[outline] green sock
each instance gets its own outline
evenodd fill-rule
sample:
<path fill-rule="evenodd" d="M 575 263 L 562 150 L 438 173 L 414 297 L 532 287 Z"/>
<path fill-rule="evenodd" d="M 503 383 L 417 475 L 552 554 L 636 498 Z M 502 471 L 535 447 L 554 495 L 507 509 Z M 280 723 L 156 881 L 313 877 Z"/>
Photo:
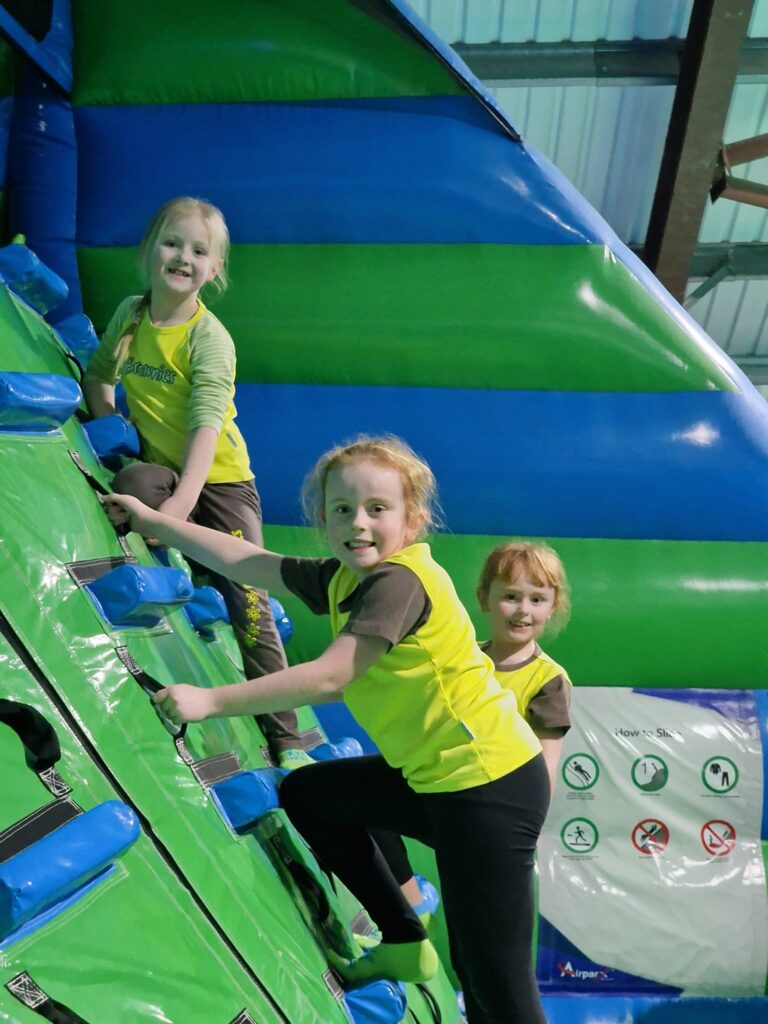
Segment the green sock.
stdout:
<path fill-rule="evenodd" d="M 311 756 L 302 749 L 294 748 L 281 751 L 278 755 L 278 765 L 281 769 L 290 770 L 315 763 Z"/>
<path fill-rule="evenodd" d="M 388 979 L 396 981 L 419 983 L 427 982 L 436 974 L 439 964 L 438 954 L 428 938 L 421 941 L 395 944 L 383 942 L 369 951 L 361 958 L 351 963 L 340 960 L 332 964 L 345 981 L 354 986 L 364 984 L 375 979 Z"/>

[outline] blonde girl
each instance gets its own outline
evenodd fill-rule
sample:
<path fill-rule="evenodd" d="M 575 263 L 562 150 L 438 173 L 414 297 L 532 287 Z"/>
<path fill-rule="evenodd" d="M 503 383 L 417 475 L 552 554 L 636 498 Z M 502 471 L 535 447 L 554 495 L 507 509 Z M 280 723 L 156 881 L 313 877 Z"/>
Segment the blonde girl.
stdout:
<path fill-rule="evenodd" d="M 110 508 L 130 517 L 133 528 L 178 548 L 218 572 L 274 591 L 298 595 L 316 613 L 329 615 L 333 641 L 317 658 L 254 681 L 207 690 L 181 684 L 164 689 L 154 699 L 174 722 L 279 710 L 342 699 L 379 747 L 380 755 L 321 763 L 295 771 L 284 781 L 280 796 L 288 815 L 324 864 L 344 881 L 380 928 L 383 942 L 355 963 L 336 965 L 352 985 L 383 976 L 406 981 L 426 981 L 437 968 L 436 953 L 368 829 L 390 829 L 435 847 L 455 969 L 462 982 L 470 1024 L 545 1024 L 531 963 L 533 913 L 532 882 L 534 851 L 548 803 L 548 782 L 539 742 L 517 711 L 514 697 L 498 684 L 489 658 L 478 649 L 472 624 L 446 573 L 433 559 L 422 537 L 430 524 L 436 485 L 428 466 L 399 439 L 369 436 L 326 452 L 309 476 L 305 492 L 310 507 L 325 526 L 332 557 L 320 559 L 286 557 L 165 516 L 123 496 L 112 496 Z"/>
<path fill-rule="evenodd" d="M 86 400 L 94 418 L 116 414 L 115 387 L 119 380 L 124 385 L 131 419 L 140 435 L 143 461 L 126 467 L 115 477 L 114 489 L 134 496 L 180 522 L 187 519 L 258 544 L 262 543 L 261 510 L 245 443 L 234 421 L 235 347 L 227 330 L 200 300 L 201 289 L 219 295 L 226 289 L 229 236 L 223 216 L 215 206 L 196 198 L 178 197 L 163 205 L 152 217 L 138 251 L 146 292 L 126 298 L 117 308 L 83 380 Z M 266 593 L 219 577 L 212 581 L 223 593 L 243 657 L 247 677 L 258 677 L 285 668 L 286 662 Z M 310 760 L 301 748 L 295 712 L 259 715 L 259 723 L 276 758 L 288 768 Z"/>
<path fill-rule="evenodd" d="M 543 634 L 554 635 L 566 624 L 570 609 L 568 585 L 563 564 L 555 551 L 545 544 L 520 541 L 513 541 L 496 546 L 488 555 L 482 569 L 477 589 L 477 597 L 481 610 L 489 616 L 491 638 L 480 647 L 492 658 L 500 684 L 516 694 L 519 709 L 540 740 L 553 789 L 555 785 L 564 736 L 570 727 L 569 710 L 572 686 L 567 672 L 543 652 L 538 642 Z"/>

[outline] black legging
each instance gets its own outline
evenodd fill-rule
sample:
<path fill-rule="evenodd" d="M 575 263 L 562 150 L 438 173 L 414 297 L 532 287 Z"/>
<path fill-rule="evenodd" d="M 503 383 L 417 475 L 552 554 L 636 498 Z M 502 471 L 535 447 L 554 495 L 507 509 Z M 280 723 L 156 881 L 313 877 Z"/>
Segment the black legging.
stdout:
<path fill-rule="evenodd" d="M 549 781 L 541 754 L 504 778 L 471 789 L 448 793 L 414 793 L 400 773 L 376 755 L 321 763 L 296 770 L 283 780 L 280 799 L 290 818 L 326 868 L 334 872 L 360 901 L 381 930 L 384 941 L 398 943 L 423 939 L 426 933 L 401 891 L 398 882 L 366 828 L 385 829 L 420 840 L 435 849 L 453 965 L 462 984 L 470 1024 L 545 1024 L 532 964 L 534 851 L 549 802 Z"/>

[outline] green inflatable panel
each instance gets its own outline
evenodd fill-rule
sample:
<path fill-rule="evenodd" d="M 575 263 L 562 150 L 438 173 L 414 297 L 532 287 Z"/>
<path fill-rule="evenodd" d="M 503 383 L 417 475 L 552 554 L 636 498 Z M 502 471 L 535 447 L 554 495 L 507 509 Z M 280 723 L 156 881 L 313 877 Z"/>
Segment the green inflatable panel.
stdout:
<path fill-rule="evenodd" d="M 115 869 L 44 923 L 23 930 L 0 945 L 0 1019 L 9 1022 L 40 1021 L 41 1017 L 24 1007 L 5 986 L 25 972 L 52 998 L 70 1008 L 91 1024 L 106 1020 L 137 1024 L 155 1016 L 157 1007 L 163 1007 L 165 1019 L 194 1024 L 230 1023 L 245 1008 L 254 1021 L 278 1024 L 284 1019 L 253 976 L 247 972 L 149 838 L 143 835 L 115 862 Z M 55 730 L 63 753 L 56 770 L 72 791 L 69 798 L 85 811 L 119 796 L 78 742 L 33 675 L 3 634 L 0 621 L 0 689 L 4 697 L 36 709 Z M 0 723 L 0 773 L 4 781 L 0 832 L 55 801 L 35 773 L 26 767 L 20 741 L 11 729 Z"/>
<path fill-rule="evenodd" d="M 766 683 L 754 650 L 755 639 L 768 619 L 768 547 L 760 543 L 539 538 L 555 547 L 564 562 L 574 597 L 571 623 L 558 637 L 542 641 L 548 653 L 566 667 L 576 685 L 666 688 L 687 686 L 739 689 L 761 687 Z M 488 629 L 476 603 L 475 590 L 481 565 L 488 552 L 508 537 L 461 535 L 436 535 L 432 540 L 433 554 L 449 573 L 482 638 Z M 329 642 L 329 623 L 307 611 L 296 599 L 283 601 L 296 626 L 289 654 L 297 662 L 316 655 Z M 290 554 L 328 555 L 317 531 L 312 528 L 267 527 L 267 545 Z M 727 662 L 723 660 L 725 638 L 727 642 Z"/>
<path fill-rule="evenodd" d="M 108 489 L 111 479 L 96 459 L 76 418 L 70 418 L 61 430 L 43 434 L 0 432 L 0 484 L 6 497 L 0 553 L 0 609 L 6 634 L 37 672 L 37 682 L 51 697 L 85 750 L 123 800 L 136 808 L 186 889 L 193 893 L 200 915 L 225 937 L 232 955 L 267 1000 L 281 1021 L 293 1024 L 343 1024 L 348 1020 L 338 980 L 333 975 L 315 928 L 310 928 L 255 835 L 236 836 L 221 816 L 206 787 L 207 775 L 221 766 L 255 768 L 265 765 L 265 741 L 253 718 L 222 719 L 191 726 L 181 746 L 166 729 L 130 668 L 137 665 L 162 685 L 183 680 L 211 686 L 242 679 L 239 652 L 229 627 L 216 629 L 212 640 L 199 637 L 180 608 L 153 627 L 114 628 L 106 621 L 82 584 L 127 558 L 154 566 L 155 556 L 135 533 L 121 543 L 103 511 L 91 483 Z M 14 369 L 61 373 L 73 370 L 52 330 L 39 317 L 2 289 L 0 311 L 8 322 L 0 346 L 14 353 Z M 439 975 L 441 1011 L 446 1024 L 457 1019 L 455 999 L 445 974 Z M 349 921 L 360 914 L 360 905 L 340 886 L 340 911 Z M 300 725 L 324 738 L 309 707 L 300 712 Z M 179 1011 L 176 1020 L 219 1019 L 202 999 L 200 1018 Z M 50 995 L 81 1013 L 83 1009 L 58 988 Z M 211 984 L 211 970 L 200 969 L 195 976 Z M 141 907 L 141 896 L 130 896 L 133 911 Z M 99 978 L 104 962 L 95 959 L 93 969 Z M 254 1017 L 269 1024 L 271 1011 Z"/>
<path fill-rule="evenodd" d="M 737 390 L 732 381 L 695 339 L 664 310 L 621 262 L 603 246 L 421 245 L 330 245 L 234 246 L 230 263 L 234 287 L 216 308 L 237 343 L 239 380 L 262 382 L 588 391 L 642 391 Z M 140 291 L 133 249 L 93 248 L 78 251 L 81 280 L 97 330 L 102 331 L 132 279 Z M 360 359 L 361 337 L 367 352 L 386 352 L 386 359 Z M 589 304 L 578 298 L 588 281 L 593 298 Z M 249 282 L 258 282 L 258 303 L 254 303 Z M 632 308 L 631 319 L 618 311 Z"/>
<path fill-rule="evenodd" d="M 173 45 L 169 45 L 168 8 L 151 0 L 136 0 L 129 4 L 94 3 L 89 0 L 73 0 L 75 105 L 273 102 L 465 93 L 465 88 L 453 74 L 406 33 L 393 27 L 387 32 L 367 14 L 343 0 L 293 0 L 289 5 L 282 0 L 222 0 L 214 5 L 203 0 L 188 0 L 182 16 L 173 18 Z M 206 41 L 216 38 L 215 75 L 205 73 L 214 59 Z M 135 53 L 141 52 L 141 74 L 136 73 Z"/>

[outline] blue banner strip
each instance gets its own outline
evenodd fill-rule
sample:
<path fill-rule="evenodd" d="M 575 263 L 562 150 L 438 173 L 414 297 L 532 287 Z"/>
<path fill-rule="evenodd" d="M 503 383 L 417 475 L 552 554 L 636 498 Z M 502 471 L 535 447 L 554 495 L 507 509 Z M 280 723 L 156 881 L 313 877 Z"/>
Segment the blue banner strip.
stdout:
<path fill-rule="evenodd" d="M 754 693 L 757 709 L 758 725 L 762 748 L 763 766 L 763 799 L 761 829 L 761 838 L 764 842 L 768 841 L 768 690 L 756 690 Z"/>
<path fill-rule="evenodd" d="M 592 243 L 599 238 L 599 219 L 589 208 L 577 209 L 557 189 L 524 146 L 478 123 L 478 102 L 472 97 L 430 97 L 329 103 L 285 104 L 206 104 L 76 108 L 75 116 L 79 155 L 78 239 L 87 246 L 126 246 L 138 243 L 151 213 L 172 195 L 202 195 L 222 208 L 236 243 L 495 243 L 555 245 Z M 173 153 L 179 158 L 143 160 L 140 153 Z"/>
<path fill-rule="evenodd" d="M 578 996 L 568 995 L 560 997 L 544 997 L 542 1001 L 549 1024 L 605 1024 L 610 1021 L 625 1024 L 748 1024 L 768 1021 L 768 998 L 643 998 L 600 996 Z"/>
<path fill-rule="evenodd" d="M 448 528 L 458 533 L 642 539 L 768 541 L 768 410 L 747 395 L 717 392 L 643 394 L 239 384 L 237 393 L 238 421 L 248 443 L 267 522 L 289 525 L 303 522 L 298 500 L 302 477 L 326 449 L 361 432 L 399 434 L 426 458 L 436 474 Z"/>

